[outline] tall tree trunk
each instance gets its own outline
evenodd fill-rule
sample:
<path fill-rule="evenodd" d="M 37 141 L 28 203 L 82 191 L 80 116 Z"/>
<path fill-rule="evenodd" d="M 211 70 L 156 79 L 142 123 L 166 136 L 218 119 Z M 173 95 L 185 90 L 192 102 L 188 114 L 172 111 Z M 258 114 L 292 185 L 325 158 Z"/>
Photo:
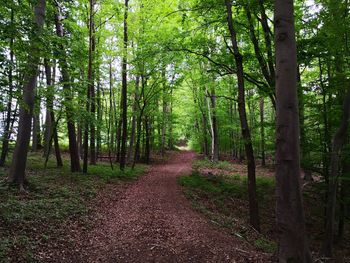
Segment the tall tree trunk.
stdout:
<path fill-rule="evenodd" d="M 9 173 L 9 182 L 18 185 L 22 189 L 25 182 L 25 172 L 30 138 L 31 124 L 35 100 L 35 90 L 37 82 L 38 72 L 38 66 L 40 62 L 40 48 L 42 44 L 40 37 L 42 35 L 44 20 L 45 22 L 46 0 L 39 0 L 34 9 L 34 22 L 32 34 L 30 36 L 30 41 L 31 41 L 26 71 L 23 90 L 23 106 L 20 106 L 19 123 L 16 144 L 13 155 L 12 162 Z"/>
<path fill-rule="evenodd" d="M 9 89 L 8 96 L 6 118 L 2 141 L 2 146 L 0 158 L 0 167 L 3 167 L 5 165 L 6 159 L 8 152 L 9 146 L 9 142 L 11 135 L 11 129 L 10 131 L 11 123 L 12 108 L 13 92 L 13 76 L 14 54 L 13 48 L 14 42 L 14 36 L 11 36 L 10 43 L 10 64 L 8 72 Z M 14 11 L 12 7 L 11 9 L 11 26 L 13 25 L 14 21 Z"/>
<path fill-rule="evenodd" d="M 230 0 L 225 0 L 226 6 L 228 26 L 234 51 L 234 55 L 236 66 L 238 85 L 238 104 L 241 127 L 242 136 L 244 141 L 245 150 L 247 159 L 248 173 L 248 187 L 249 201 L 250 223 L 256 230 L 260 231 L 259 212 L 256 191 L 255 161 L 250 130 L 248 124 L 246 111 L 245 104 L 245 92 L 244 79 L 243 60 L 242 56 L 239 51 L 236 34 L 233 23 L 232 12 L 232 5 Z"/>
<path fill-rule="evenodd" d="M 127 67 L 128 59 L 127 61 L 128 41 L 128 6 L 129 0 L 125 0 L 124 21 L 124 46 L 122 64 L 122 95 L 121 93 L 122 101 L 122 135 L 121 142 L 120 165 L 120 169 L 123 171 L 125 167 L 126 161 L 126 156 L 127 134 Z"/>
<path fill-rule="evenodd" d="M 51 73 L 51 68 L 47 59 L 44 60 L 47 86 L 47 92 L 48 94 L 46 100 L 47 107 L 46 110 L 45 133 L 44 146 L 44 156 L 49 156 L 50 154 L 52 142 L 52 136 L 54 140 L 55 155 L 56 157 L 57 167 L 62 167 L 63 165 L 59 146 L 57 129 L 57 125 L 55 121 L 55 116 L 53 107 L 54 99 L 54 90 L 53 86 L 55 78 L 55 65 L 54 68 L 53 77 Z"/>
<path fill-rule="evenodd" d="M 151 127 L 149 117 L 146 115 L 144 120 L 145 124 L 145 157 L 145 163 L 148 164 L 150 163 L 150 153 L 151 149 L 150 138 L 151 137 L 150 133 Z"/>
<path fill-rule="evenodd" d="M 336 202 L 337 194 L 338 182 L 341 160 L 341 153 L 343 146 L 346 141 L 348 130 L 350 115 L 350 87 L 346 96 L 344 100 L 343 109 L 343 116 L 341 121 L 340 126 L 333 138 L 331 157 L 331 170 L 329 176 L 328 191 L 326 213 L 326 219 L 325 238 L 324 240 L 323 251 L 326 257 L 332 257 L 332 249 L 334 240 L 335 224 L 335 218 Z"/>
<path fill-rule="evenodd" d="M 69 148 L 71 164 L 71 172 L 80 172 L 81 168 L 79 158 L 79 154 L 75 127 L 73 106 L 72 105 L 72 96 L 73 96 L 70 85 L 70 80 L 68 70 L 68 65 L 66 59 L 66 53 L 63 44 L 58 45 L 58 52 L 59 58 L 58 58 L 62 76 L 63 87 L 65 104 L 66 109 L 67 123 L 68 132 Z M 56 27 L 56 33 L 58 37 L 63 38 L 64 36 L 64 32 L 59 11 L 59 7 L 56 7 L 55 21 Z"/>
<path fill-rule="evenodd" d="M 260 100 L 260 122 L 261 128 L 260 132 L 261 136 L 261 156 L 262 160 L 261 165 L 264 166 L 266 165 L 265 150 L 265 125 L 264 116 L 265 112 L 264 107 L 264 99 L 263 96 Z"/>
<path fill-rule="evenodd" d="M 90 8 L 89 31 L 89 54 L 88 77 L 88 81 L 89 85 L 88 89 L 90 90 L 90 111 L 91 115 L 90 128 L 90 165 L 96 165 L 96 132 L 95 128 L 96 112 L 96 108 L 95 87 L 94 60 L 96 46 L 95 31 L 94 17 L 95 9 L 94 11 L 95 0 L 90 0 Z"/>
<path fill-rule="evenodd" d="M 96 151 L 95 164 L 99 155 L 100 156 L 102 149 L 101 127 L 103 115 L 103 106 L 101 95 L 101 85 L 100 80 L 98 80 L 97 89 L 97 96 L 96 100 L 97 106 L 97 116 L 96 125 L 97 123 L 96 132 Z"/>
<path fill-rule="evenodd" d="M 136 133 L 137 115 L 138 107 L 138 103 L 139 97 L 138 99 L 139 80 L 139 76 L 137 76 L 136 79 L 134 96 L 133 113 L 132 120 L 132 124 L 130 137 L 130 141 L 128 153 L 128 162 L 132 162 L 134 146 L 135 139 Z"/>
<path fill-rule="evenodd" d="M 34 109 L 32 121 L 33 122 L 32 137 L 32 150 L 33 152 L 37 152 L 39 148 L 40 144 L 40 119 L 39 112 L 40 106 L 40 102 L 39 100 L 38 106 Z"/>
<path fill-rule="evenodd" d="M 210 98 L 211 102 L 212 114 L 212 118 L 213 142 L 213 150 L 212 161 L 217 162 L 219 161 L 219 140 L 218 131 L 217 116 L 216 101 L 216 97 L 215 90 L 213 87 L 211 90 Z"/>
<path fill-rule="evenodd" d="M 167 80 L 166 79 L 166 73 L 165 69 L 162 70 L 163 86 L 163 92 L 162 103 L 163 101 L 162 110 L 162 120 L 161 139 L 161 154 L 163 155 L 165 154 L 166 140 L 167 122 L 167 100 L 166 87 L 167 89 L 166 84 Z"/>
<path fill-rule="evenodd" d="M 168 131 L 169 129 L 168 140 L 168 147 L 171 151 L 172 150 L 174 149 L 173 134 L 173 86 L 171 86 L 170 89 L 170 102 L 168 116 L 169 114 L 168 127 L 169 125 Z"/>
<path fill-rule="evenodd" d="M 53 89 L 51 81 L 52 78 L 51 67 L 49 64 L 49 60 L 45 58 L 44 61 L 45 72 L 47 88 L 46 105 L 46 112 L 44 128 L 44 132 L 43 145 L 44 147 L 43 156 L 46 156 L 50 154 L 49 149 L 50 147 L 49 142 L 52 132 L 52 126 L 51 115 L 50 113 L 52 109 L 51 106 L 53 107 Z"/>
<path fill-rule="evenodd" d="M 276 208 L 276 216 L 279 241 L 278 257 L 280 262 L 311 262 L 311 257 L 307 243 L 305 229 L 305 222 L 300 184 L 299 127 L 299 120 L 297 90 L 297 54 L 295 38 L 293 1 L 275 0 L 275 33 L 276 55 L 276 91 L 277 95 L 276 142 L 276 193 L 277 197 Z"/>

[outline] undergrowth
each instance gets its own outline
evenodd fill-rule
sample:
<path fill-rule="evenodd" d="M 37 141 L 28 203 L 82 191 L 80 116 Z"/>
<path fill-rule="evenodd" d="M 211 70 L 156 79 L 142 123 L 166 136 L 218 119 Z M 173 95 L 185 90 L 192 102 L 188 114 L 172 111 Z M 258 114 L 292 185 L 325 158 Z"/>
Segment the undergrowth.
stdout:
<path fill-rule="evenodd" d="M 247 177 L 238 174 L 224 175 L 207 175 L 199 173 L 198 168 L 203 168 L 214 167 L 214 169 L 223 169 L 217 167 L 224 167 L 230 163 L 226 162 L 220 162 L 216 164 L 206 160 L 194 161 L 193 166 L 195 169 L 192 175 L 179 177 L 178 182 L 183 188 L 184 192 L 195 208 L 205 215 L 213 223 L 229 230 L 231 234 L 236 236 L 256 247 L 259 250 L 268 253 L 273 253 L 276 249 L 276 243 L 262 234 L 258 233 L 249 226 L 248 221 L 248 204 Z M 268 177 L 258 176 L 256 180 L 257 187 L 257 191 L 260 207 L 268 206 L 266 204 L 271 201 L 275 187 L 275 182 L 274 178 Z"/>

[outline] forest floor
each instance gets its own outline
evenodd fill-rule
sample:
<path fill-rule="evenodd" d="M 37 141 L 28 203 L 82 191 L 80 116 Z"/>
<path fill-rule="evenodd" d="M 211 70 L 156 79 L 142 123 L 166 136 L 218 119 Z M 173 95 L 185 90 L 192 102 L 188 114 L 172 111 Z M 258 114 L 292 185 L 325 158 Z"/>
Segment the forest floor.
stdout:
<path fill-rule="evenodd" d="M 65 168 L 57 169 L 52 161 L 47 169 L 43 169 L 40 153 L 29 156 L 29 166 L 27 174 L 29 180 L 28 193 L 23 194 L 0 186 L 0 262 L 136 262 L 273 262 L 277 246 L 274 213 L 275 200 L 274 195 L 275 184 L 273 167 L 257 167 L 257 191 L 259 199 L 261 224 L 261 234 L 249 226 L 248 213 L 246 166 L 242 163 L 223 161 L 213 163 L 189 151 L 169 152 L 165 158 L 156 158 L 150 167 L 139 166 L 133 171 L 129 169 L 122 173 L 117 169 L 111 170 L 108 163 L 100 163 L 89 168 L 89 175 L 71 174 L 68 169 L 68 158 L 65 159 Z M 307 224 L 312 250 L 316 259 L 323 237 L 322 202 L 318 201 L 324 194 L 321 183 L 317 181 L 303 185 Z M 349 240 L 344 240 L 341 247 L 336 247 L 338 258 L 335 262 L 348 262 L 350 250 Z M 6 177 L 6 169 L 0 169 L 0 179 Z"/>
<path fill-rule="evenodd" d="M 203 215 L 195 211 L 184 195 L 181 188 L 176 181 L 178 177 L 192 174 L 192 162 L 196 155 L 191 152 L 172 152 L 164 162 L 152 165 L 147 174 L 118 194 L 111 189 L 101 192 L 97 199 L 95 214 L 97 218 L 92 229 L 81 234 L 76 244 L 80 244 L 71 254 L 64 256 L 74 262 L 268 262 L 268 254 L 259 252 L 252 246 L 229 234 L 218 227 L 209 223 Z"/>

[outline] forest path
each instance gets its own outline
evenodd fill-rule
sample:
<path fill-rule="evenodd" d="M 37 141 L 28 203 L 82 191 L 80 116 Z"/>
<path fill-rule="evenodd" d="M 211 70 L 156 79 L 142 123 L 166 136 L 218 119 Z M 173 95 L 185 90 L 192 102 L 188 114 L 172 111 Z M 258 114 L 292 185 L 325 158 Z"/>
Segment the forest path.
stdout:
<path fill-rule="evenodd" d="M 247 260 L 248 254 L 243 255 L 238 248 L 243 246 L 242 242 L 209 224 L 203 217 L 192 209 L 190 202 L 186 199 L 176 181 L 177 176 L 190 174 L 192 161 L 195 157 L 195 152 L 172 152 L 165 163 L 152 165 L 148 173 L 112 199 L 110 194 L 99 200 L 98 207 L 99 224 L 86 237 L 82 237 L 85 244 L 81 255 L 84 262 L 189 262 L 257 262 Z"/>

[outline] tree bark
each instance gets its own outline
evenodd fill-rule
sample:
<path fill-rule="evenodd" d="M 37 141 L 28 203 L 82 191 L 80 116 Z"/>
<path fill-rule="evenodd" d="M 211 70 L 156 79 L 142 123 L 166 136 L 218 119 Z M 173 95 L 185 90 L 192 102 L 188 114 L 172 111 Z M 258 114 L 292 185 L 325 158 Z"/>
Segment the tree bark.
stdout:
<path fill-rule="evenodd" d="M 260 131 L 261 137 L 261 164 L 262 166 L 266 166 L 265 149 L 265 124 L 264 117 L 265 113 L 264 104 L 264 99 L 263 96 L 260 100 L 260 123 L 261 127 Z"/>
<path fill-rule="evenodd" d="M 276 217 L 279 241 L 278 256 L 280 262 L 311 262 L 311 257 L 306 238 L 305 223 L 300 182 L 299 116 L 298 109 L 297 86 L 297 54 L 295 38 L 294 19 L 294 7 L 293 1 L 275 0 L 275 33 L 276 55 L 276 80 L 277 110 L 276 127 L 277 131 L 276 138 L 276 193 L 277 197 L 276 208 Z"/>
<path fill-rule="evenodd" d="M 128 59 L 127 61 L 128 41 L 128 6 L 129 0 L 125 0 L 124 21 L 124 46 L 122 64 L 122 95 L 121 93 L 122 101 L 122 136 L 121 141 L 120 164 L 120 168 L 122 171 L 125 169 L 126 161 L 126 156 L 127 134 L 127 67 Z"/>
<path fill-rule="evenodd" d="M 75 127 L 73 106 L 72 105 L 72 93 L 70 85 L 70 80 L 68 70 L 68 65 L 66 59 L 66 53 L 63 44 L 60 44 L 58 48 L 59 62 L 60 67 L 62 76 L 64 96 L 66 110 L 67 122 L 68 134 L 69 144 L 69 148 L 71 164 L 71 172 L 80 172 L 81 168 L 79 158 L 79 154 Z M 56 7 L 55 21 L 56 27 L 56 33 L 59 38 L 64 38 L 64 32 L 61 20 L 60 12 L 58 7 Z"/>
<path fill-rule="evenodd" d="M 36 88 L 40 59 L 40 49 L 42 44 L 41 39 L 45 18 L 46 6 L 46 0 L 39 0 L 34 9 L 34 25 L 33 31 L 30 37 L 31 41 L 26 71 L 23 90 L 23 104 L 20 108 L 18 131 L 15 149 L 13 155 L 12 162 L 9 173 L 9 182 L 17 185 L 22 189 L 25 182 L 25 172 L 31 132 L 31 124 L 35 100 L 35 88 Z"/>
<path fill-rule="evenodd" d="M 225 0 L 227 15 L 227 19 L 229 31 L 234 52 L 234 56 L 236 65 L 236 71 L 238 83 L 238 104 L 241 127 L 242 136 L 244 141 L 245 150 L 247 159 L 248 173 L 248 188 L 249 202 L 250 224 L 258 231 L 260 231 L 259 212 L 256 191 L 255 161 L 251 137 L 250 130 L 248 124 L 245 103 L 245 91 L 244 78 L 243 59 L 240 53 L 237 41 L 236 32 L 234 28 L 232 14 L 232 5 L 230 0 Z"/>
<path fill-rule="evenodd" d="M 94 17 L 95 9 L 94 11 L 95 0 L 90 0 L 90 16 L 89 23 L 90 21 L 89 28 L 89 54 L 88 77 L 88 88 L 90 91 L 90 112 L 91 116 L 90 127 L 90 165 L 96 165 L 96 132 L 95 128 L 96 114 L 96 107 L 95 88 L 94 81 L 95 83 L 94 64 L 94 58 L 96 46 L 95 31 Z"/>
<path fill-rule="evenodd" d="M 53 102 L 54 104 L 54 90 L 53 86 L 55 77 L 55 65 L 54 68 L 53 76 L 51 76 L 51 68 L 47 59 L 46 58 L 44 62 L 45 66 L 45 70 L 47 86 L 48 94 L 46 100 L 46 114 L 44 142 L 44 156 L 49 156 L 51 151 L 52 139 L 53 136 L 57 167 L 63 167 L 63 162 L 61 156 L 58 139 L 57 126 L 55 120 L 54 107 Z"/>
<path fill-rule="evenodd" d="M 136 133 L 137 115 L 138 107 L 138 103 L 136 102 L 140 99 L 138 98 L 139 82 L 139 76 L 137 76 L 136 79 L 135 87 L 134 98 L 133 111 L 131 132 L 130 137 L 130 141 L 128 153 L 128 161 L 129 163 L 132 162 L 133 157 L 134 145 Z"/>

